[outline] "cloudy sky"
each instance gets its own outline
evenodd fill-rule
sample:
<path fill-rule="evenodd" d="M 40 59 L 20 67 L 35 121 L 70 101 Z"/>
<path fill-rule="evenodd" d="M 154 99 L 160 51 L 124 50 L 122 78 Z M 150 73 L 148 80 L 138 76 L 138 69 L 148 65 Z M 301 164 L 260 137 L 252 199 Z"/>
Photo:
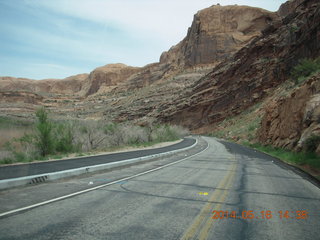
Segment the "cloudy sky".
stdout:
<path fill-rule="evenodd" d="M 185 37 L 188 28 L 191 24 L 194 14 L 199 10 L 218 3 L 222 5 L 229 5 L 233 4 L 254 6 L 276 11 L 285 0 L 222 0 L 218 1 L 212 0 L 0 0 L 0 76 L 6 76 L 23 77 L 35 79 L 54 78 L 61 78 L 80 73 L 90 72 L 96 67 L 111 63 L 123 63 L 134 66 L 141 66 L 158 61 L 161 53 L 177 43 Z"/>

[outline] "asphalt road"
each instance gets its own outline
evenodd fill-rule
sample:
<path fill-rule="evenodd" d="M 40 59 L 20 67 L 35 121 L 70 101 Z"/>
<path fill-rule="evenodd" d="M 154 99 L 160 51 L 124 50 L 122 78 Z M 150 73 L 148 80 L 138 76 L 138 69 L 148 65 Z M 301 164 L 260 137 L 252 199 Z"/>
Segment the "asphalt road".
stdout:
<path fill-rule="evenodd" d="M 191 138 L 185 138 L 182 142 L 172 145 L 165 147 L 152 149 L 142 150 L 109 154 L 102 155 L 96 156 L 85 157 L 74 159 L 51 161 L 34 163 L 17 165 L 12 165 L 0 167 L 0 180 L 27 176 L 60 171 L 89 166 L 113 162 L 135 158 L 171 151 L 190 146 L 195 143 L 195 140 Z"/>
<path fill-rule="evenodd" d="M 95 187 L 99 179 L 119 179 L 179 160 L 178 163 L 151 172 L 66 199 L 8 216 L 0 219 L 0 239 L 130 239 L 250 239 L 288 239 L 292 240 L 311 239 L 320 239 L 320 189 L 309 181 L 308 177 L 297 173 L 274 159 L 252 150 L 228 143 L 222 144 L 211 138 L 203 138 L 196 150 L 190 151 L 183 156 L 181 155 L 142 165 L 126 168 L 88 177 L 43 184 L 0 193 L 2 210 L 16 207 L 29 199 L 36 201 L 44 200 L 53 194 L 62 194 L 63 185 L 69 191 L 79 188 L 82 183 L 87 186 L 90 180 Z"/>

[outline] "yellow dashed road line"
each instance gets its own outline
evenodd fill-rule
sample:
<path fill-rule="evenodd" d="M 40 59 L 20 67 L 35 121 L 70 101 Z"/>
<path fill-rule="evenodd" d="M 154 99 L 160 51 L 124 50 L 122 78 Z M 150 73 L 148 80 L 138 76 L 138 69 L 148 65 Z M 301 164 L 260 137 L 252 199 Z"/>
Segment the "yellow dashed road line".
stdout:
<path fill-rule="evenodd" d="M 236 171 L 237 165 L 235 161 L 228 170 L 229 172 L 222 180 L 216 188 L 216 189 L 210 197 L 209 202 L 204 206 L 199 214 L 191 225 L 182 237 L 181 240 L 198 239 L 204 240 L 208 237 L 210 230 L 214 223 L 214 219 L 212 219 L 212 210 L 219 210 L 224 201 L 225 201 L 230 188 L 232 186 Z M 211 202 L 219 202 L 216 204 Z"/>

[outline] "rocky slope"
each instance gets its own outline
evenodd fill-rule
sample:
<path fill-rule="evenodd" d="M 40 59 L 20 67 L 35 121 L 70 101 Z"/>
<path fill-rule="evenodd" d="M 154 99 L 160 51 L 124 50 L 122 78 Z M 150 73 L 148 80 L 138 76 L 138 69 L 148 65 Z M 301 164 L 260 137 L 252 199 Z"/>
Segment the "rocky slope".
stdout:
<path fill-rule="evenodd" d="M 303 148 L 305 141 L 313 135 L 320 136 L 320 74 L 317 74 L 309 79 L 306 83 L 294 91 L 288 96 L 283 96 L 273 100 L 266 107 L 264 116 L 262 120 L 261 127 L 258 132 L 258 138 L 261 143 L 289 149 L 294 149 L 299 150 Z M 317 150 L 320 154 L 320 149 Z"/>
<path fill-rule="evenodd" d="M 3 114 L 10 114 L 10 109 L 14 109 L 13 115 L 21 115 L 30 111 L 40 105 L 44 105 L 60 116 L 72 115 L 72 117 L 96 117 L 110 116 L 117 120 L 138 119 L 142 116 L 152 118 L 157 118 L 166 102 L 171 103 L 195 82 L 212 70 L 212 68 L 222 61 L 229 58 L 237 51 L 261 34 L 262 30 L 278 19 L 277 14 L 262 9 L 243 6 L 224 6 L 216 5 L 200 11 L 196 14 L 186 37 L 178 44 L 162 54 L 158 63 L 154 63 L 141 68 L 136 68 L 118 64 L 107 65 L 96 69 L 89 74 L 83 74 L 60 80 L 48 80 L 34 81 L 26 79 L 17 79 L 6 77 L 0 78 L 0 101 Z M 161 116 L 163 120 L 167 120 Z"/>
<path fill-rule="evenodd" d="M 159 121 L 180 124 L 194 130 L 209 129 L 224 119 L 238 114 L 269 97 L 274 89 L 289 78 L 291 69 L 302 58 L 311 58 L 319 56 L 320 44 L 319 24 L 320 20 L 319 0 L 297 0 L 288 2 L 281 6 L 278 12 L 272 13 L 262 9 L 240 6 L 213 6 L 197 13 L 185 39 L 161 55 L 159 63 L 154 63 L 141 68 L 129 67 L 121 64 L 109 65 L 96 69 L 88 75 L 81 75 L 72 79 L 30 82 L 30 80 L 20 79 L 10 86 L 10 78 L 2 78 L 0 86 L 0 100 L 2 113 L 17 115 L 28 114 L 38 105 L 46 106 L 59 117 L 94 118 L 108 118 L 118 121 L 134 121 L 142 125 L 147 121 Z M 64 83 L 67 87 L 70 80 L 74 81 L 69 87 L 63 88 Z"/>
<path fill-rule="evenodd" d="M 102 67 L 97 68 L 89 74 L 88 78 L 87 78 L 85 83 L 82 88 L 86 96 L 88 96 L 96 93 L 100 93 L 107 92 L 111 90 L 120 83 L 125 81 L 131 76 L 136 73 L 140 71 L 140 68 L 127 66 L 123 64 L 109 64 Z"/>
<path fill-rule="evenodd" d="M 192 129 L 196 129 L 207 125 L 212 125 L 230 116 L 236 115 L 258 102 L 260 102 L 277 86 L 289 78 L 291 70 L 301 58 L 312 58 L 320 55 L 320 43 L 319 39 L 320 35 L 320 2 L 316 0 L 305 0 L 290 12 L 285 13 L 282 7 L 282 17 L 280 20 L 272 22 L 272 24 L 264 30 L 262 36 L 256 38 L 234 55 L 232 60 L 226 60 L 213 69 L 208 75 L 198 81 L 192 88 L 190 92 L 186 92 L 183 97 L 176 98 L 173 104 L 167 104 L 164 109 L 157 117 L 163 121 L 171 122 L 184 125 Z"/>
<path fill-rule="evenodd" d="M 73 76 L 59 80 L 60 79 L 35 80 L 7 77 L 0 77 L 0 115 L 5 115 L 28 118 L 34 113 L 35 109 L 46 104 L 47 102 L 56 103 L 52 106 L 59 108 L 58 101 L 64 102 L 70 99 L 75 99 L 79 98 L 83 84 L 88 76 L 88 74 L 81 74 Z"/>
<path fill-rule="evenodd" d="M 80 92 L 82 85 L 84 81 L 88 76 L 87 74 L 80 74 L 63 79 L 56 79 L 34 80 L 22 78 L 4 77 L 0 77 L 0 92 L 30 92 L 38 94 L 45 93 L 50 94 L 48 93 L 69 94 L 76 94 Z"/>
<path fill-rule="evenodd" d="M 201 67 L 212 67 L 224 60 L 231 57 L 233 53 L 240 49 L 255 37 L 260 35 L 262 30 L 266 28 L 270 23 L 278 18 L 277 14 L 262 9 L 245 6 L 225 6 L 215 5 L 200 11 L 195 15 L 192 25 L 188 30 L 187 36 L 179 43 L 166 52 L 162 53 L 159 63 L 151 64 L 146 66 L 137 74 L 126 81 L 124 85 L 117 90 L 120 90 L 139 88 L 153 84 L 158 81 L 162 81 L 182 72 L 187 69 L 193 68 L 195 72 Z"/>
<path fill-rule="evenodd" d="M 192 87 L 195 82 L 210 72 L 214 66 L 225 60 L 230 59 L 235 52 L 260 35 L 263 30 L 269 26 L 273 21 L 277 21 L 279 17 L 276 13 L 272 13 L 262 9 L 243 6 L 225 6 L 215 5 L 197 13 L 185 39 L 168 51 L 163 53 L 160 58 L 160 62 L 146 66 L 140 71 L 118 86 L 113 92 L 113 97 L 119 95 L 119 98 L 110 104 L 106 103 L 104 115 L 120 121 L 127 120 L 136 120 L 141 123 L 140 118 L 159 119 L 163 121 L 171 121 L 173 120 L 162 116 L 169 111 L 177 111 L 176 107 L 181 102 L 180 98 L 185 94 L 188 99 Z M 133 94 L 123 97 L 121 93 L 129 90 Z"/>
<path fill-rule="evenodd" d="M 121 64 L 110 64 L 96 68 L 89 74 L 80 74 L 62 79 L 53 79 L 35 80 L 22 78 L 4 77 L 0 77 L 0 92 L 28 92 L 45 95 L 52 94 L 61 94 L 79 96 L 87 96 L 99 92 L 104 92 L 108 91 L 118 84 L 124 81 L 129 77 L 140 70 L 140 68 L 132 67 Z"/>
<path fill-rule="evenodd" d="M 2 115 L 8 115 L 29 118 L 39 106 L 44 106 L 48 108 L 57 115 L 65 118 L 78 116 L 76 112 L 84 110 L 83 106 L 87 106 L 89 112 L 91 105 L 86 104 L 86 97 L 90 95 L 109 91 L 133 74 L 140 70 L 138 68 L 130 67 L 123 64 L 110 64 L 93 70 L 90 74 L 81 74 L 62 79 L 57 79 L 35 80 L 20 78 L 4 77 L 0 77 L 0 107 Z"/>

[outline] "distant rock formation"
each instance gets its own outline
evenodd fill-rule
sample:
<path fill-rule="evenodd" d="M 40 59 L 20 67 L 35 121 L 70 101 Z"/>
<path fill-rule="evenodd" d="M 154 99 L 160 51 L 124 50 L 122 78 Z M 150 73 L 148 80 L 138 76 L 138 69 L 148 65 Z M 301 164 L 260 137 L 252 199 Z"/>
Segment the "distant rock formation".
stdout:
<path fill-rule="evenodd" d="M 142 123 L 152 120 L 182 125 L 194 130 L 213 126 L 227 118 L 241 113 L 250 107 L 265 100 L 278 86 L 289 79 L 292 68 L 303 58 L 314 58 L 320 56 L 320 0 L 293 0 L 281 6 L 278 12 L 274 13 L 262 9 L 243 6 L 212 6 L 197 13 L 185 39 L 162 54 L 158 63 L 153 63 L 141 68 L 130 67 L 121 64 L 109 65 L 96 69 L 89 74 L 79 75 L 61 80 L 53 80 L 33 81 L 25 79 L 0 78 L 0 112 L 8 115 L 13 112 L 19 116 L 26 111 L 32 112 L 36 105 L 44 105 L 60 117 L 91 118 L 99 119 L 106 118 L 117 121 L 131 121 Z M 298 129 L 299 134 L 292 140 L 299 141 L 303 135 L 303 129 Z M 10 99 L 21 99 L 14 105 Z M 279 142 L 279 146 L 284 146 L 290 143 Z M 272 131 L 264 134 L 270 138 Z M 14 94 L 20 90 L 21 94 Z"/>
<path fill-rule="evenodd" d="M 277 12 L 282 18 L 283 18 L 289 15 L 290 14 L 294 13 L 297 8 L 302 4 L 306 3 L 306 1 L 304 0 L 290 0 L 282 4 Z"/>
<path fill-rule="evenodd" d="M 214 70 L 205 77 L 200 79 L 191 90 L 174 101 L 178 104 L 174 106 L 170 105 L 161 112 L 158 117 L 164 121 L 181 124 L 190 128 L 195 129 L 212 124 L 217 123 L 228 117 L 236 115 L 242 112 L 249 107 L 263 100 L 268 94 L 273 89 L 285 81 L 290 77 L 290 72 L 300 59 L 305 58 L 314 58 L 320 55 L 320 43 L 319 39 L 320 33 L 320 2 L 317 0 L 305 0 L 284 17 L 280 20 L 274 21 L 270 26 L 263 30 L 262 36 L 256 38 L 236 53 L 231 60 L 229 59 L 224 61 L 213 69 Z"/>
<path fill-rule="evenodd" d="M 107 92 L 120 83 L 125 81 L 132 75 L 141 69 L 136 67 L 131 67 L 124 64 L 109 64 L 104 66 L 97 68 L 90 73 L 83 87 L 86 96 L 94 94 L 98 92 Z"/>
<path fill-rule="evenodd" d="M 200 11 L 195 15 L 192 25 L 189 29 L 186 38 L 177 45 L 171 48 L 168 52 L 164 52 L 160 58 L 160 63 L 173 64 L 184 67 L 189 67 L 201 64 L 211 64 L 218 63 L 229 57 L 255 37 L 260 35 L 262 30 L 266 28 L 271 22 L 278 18 L 277 14 L 263 9 L 244 6 L 226 6 L 215 5 Z"/>
<path fill-rule="evenodd" d="M 63 79 L 55 79 L 35 80 L 23 78 L 5 77 L 0 77 L 0 91 L 3 92 L 7 91 L 12 92 L 30 92 L 38 94 L 47 94 L 51 93 L 62 94 L 76 94 L 80 92 L 85 79 L 88 77 L 88 74 L 80 74 L 72 76 Z"/>
<path fill-rule="evenodd" d="M 89 75 L 85 74 L 78 75 L 59 80 L 55 79 L 35 81 L 27 79 L 4 77 L 0 78 L 1 83 L 0 87 L 0 91 L 28 91 L 39 94 L 42 93 L 73 94 L 79 96 L 88 96 L 97 93 L 101 93 L 110 91 L 116 88 L 116 91 L 125 91 L 129 89 L 141 88 L 152 84 L 158 81 L 163 80 L 187 68 L 205 64 L 212 66 L 229 57 L 255 37 L 260 35 L 262 30 L 266 28 L 276 17 L 277 15 L 262 9 L 244 6 L 224 6 L 216 5 L 200 11 L 195 15 L 192 25 L 189 29 L 186 38 L 166 52 L 161 55 L 159 63 L 150 64 L 142 68 L 131 67 L 123 64 L 110 64 L 93 70 Z"/>
<path fill-rule="evenodd" d="M 143 68 L 136 74 L 131 77 L 122 85 L 118 87 L 118 91 L 122 91 L 129 89 L 141 88 L 166 79 L 173 76 L 178 73 L 190 68 L 195 68 L 203 66 L 215 66 L 223 60 L 229 58 L 237 51 L 247 44 L 251 40 L 261 34 L 262 30 L 269 26 L 271 22 L 278 18 L 277 14 L 258 8 L 243 6 L 225 6 L 215 5 L 198 12 L 194 17 L 192 25 L 188 30 L 187 36 L 178 44 L 170 48 L 170 50 L 161 54 L 160 58 L 160 62 L 148 65 Z"/>

